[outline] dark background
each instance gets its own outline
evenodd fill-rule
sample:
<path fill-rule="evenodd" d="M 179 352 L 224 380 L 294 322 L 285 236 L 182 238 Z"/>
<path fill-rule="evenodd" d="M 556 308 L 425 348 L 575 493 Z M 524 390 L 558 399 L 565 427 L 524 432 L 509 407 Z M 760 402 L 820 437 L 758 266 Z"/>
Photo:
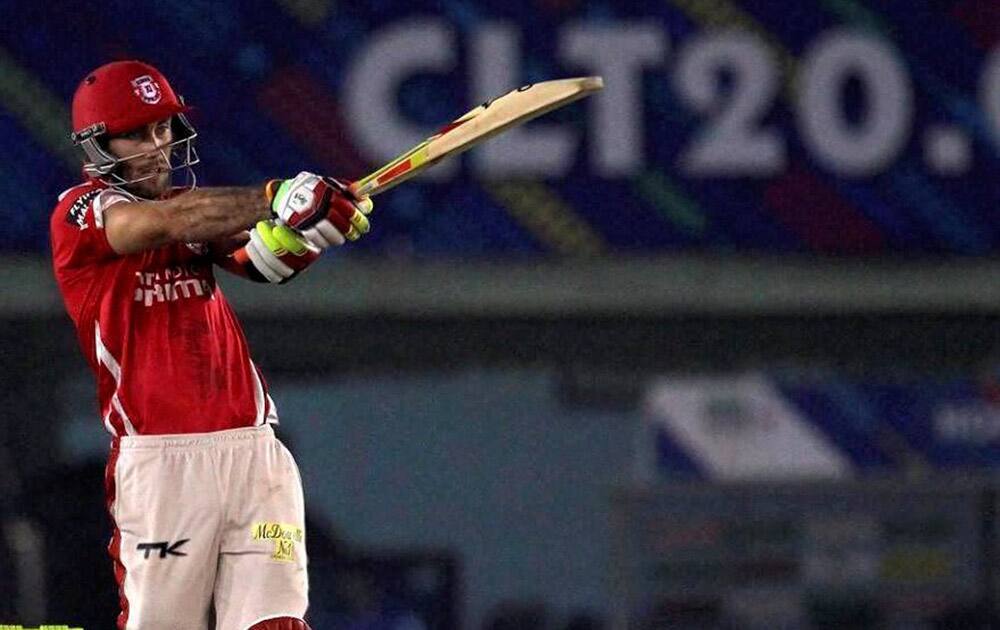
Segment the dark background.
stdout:
<path fill-rule="evenodd" d="M 196 109 L 201 185 L 253 184 L 305 170 L 358 178 L 477 102 L 525 82 L 604 73 L 606 92 L 565 109 L 378 198 L 370 236 L 330 254 L 291 286 L 264 287 L 222 278 L 283 417 L 280 433 L 300 462 L 308 497 L 313 626 L 317 628 L 990 627 L 997 603 L 994 469 L 1000 460 L 997 138 L 1000 134 L 1000 5 L 990 2 L 594 2 L 305 2 L 30 3 L 10 0 L 0 25 L 0 259 L 5 280 L 0 305 L 1 436 L 0 622 L 111 627 L 115 606 L 101 478 L 106 447 L 90 377 L 49 272 L 47 219 L 58 193 L 79 181 L 78 158 L 68 141 L 69 101 L 87 71 L 112 59 L 139 58 L 157 65 Z M 783 470 L 806 443 L 819 444 L 838 466 Z M 705 427 L 715 446 L 688 441 L 682 427 Z M 790 447 L 779 438 L 787 422 L 803 429 Z"/>

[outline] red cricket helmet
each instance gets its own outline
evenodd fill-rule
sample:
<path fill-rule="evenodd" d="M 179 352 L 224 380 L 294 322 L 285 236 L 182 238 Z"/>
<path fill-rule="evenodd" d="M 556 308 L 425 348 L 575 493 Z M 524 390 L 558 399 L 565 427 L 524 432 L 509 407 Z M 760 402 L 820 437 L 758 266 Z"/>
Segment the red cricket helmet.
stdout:
<path fill-rule="evenodd" d="M 184 104 L 183 98 L 176 94 L 164 75 L 156 68 L 139 60 L 110 62 L 89 73 L 77 87 L 72 104 L 73 132 L 70 137 L 76 145 L 82 148 L 85 155 L 84 171 L 90 176 L 98 178 L 117 177 L 117 181 L 106 182 L 112 185 L 125 185 L 136 182 L 122 179 L 113 172 L 122 161 L 140 156 L 115 157 L 108 150 L 106 139 L 110 136 L 127 132 L 152 122 L 171 118 L 175 139 L 167 148 L 172 154 L 186 148 L 186 160 L 170 170 L 189 167 L 198 162 L 192 143 L 197 134 L 185 115 L 190 108 Z"/>

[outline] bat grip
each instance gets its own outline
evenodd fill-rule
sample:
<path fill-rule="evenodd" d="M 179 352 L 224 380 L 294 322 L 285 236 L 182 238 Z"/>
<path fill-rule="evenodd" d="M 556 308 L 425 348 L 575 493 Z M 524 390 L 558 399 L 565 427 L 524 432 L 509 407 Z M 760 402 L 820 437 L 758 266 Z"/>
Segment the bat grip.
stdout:
<path fill-rule="evenodd" d="M 346 191 L 350 193 L 355 199 L 360 199 L 364 196 L 362 192 L 361 180 L 352 182 L 345 187 Z"/>

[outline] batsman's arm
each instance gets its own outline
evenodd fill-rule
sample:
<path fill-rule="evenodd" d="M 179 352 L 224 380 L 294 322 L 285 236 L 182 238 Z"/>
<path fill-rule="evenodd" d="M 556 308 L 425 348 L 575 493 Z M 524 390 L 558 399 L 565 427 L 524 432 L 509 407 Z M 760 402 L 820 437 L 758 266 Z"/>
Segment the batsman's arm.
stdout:
<path fill-rule="evenodd" d="M 249 230 L 242 230 L 237 233 L 228 237 L 212 240 L 207 242 L 210 255 L 214 260 L 218 260 L 227 257 L 246 244 L 250 238 Z"/>
<path fill-rule="evenodd" d="M 235 259 L 234 254 L 248 243 L 250 239 L 249 231 L 244 230 L 232 236 L 207 242 L 209 249 L 209 255 L 213 263 L 235 275 L 252 280 L 258 281 L 258 278 L 251 276 L 246 268 Z"/>
<path fill-rule="evenodd" d="M 104 211 L 104 227 L 109 244 L 119 254 L 124 255 L 152 249 L 174 242 L 204 242 L 228 238 L 255 223 L 272 217 L 271 203 L 260 187 L 218 187 L 197 189 L 163 201 L 121 202 L 110 205 Z"/>

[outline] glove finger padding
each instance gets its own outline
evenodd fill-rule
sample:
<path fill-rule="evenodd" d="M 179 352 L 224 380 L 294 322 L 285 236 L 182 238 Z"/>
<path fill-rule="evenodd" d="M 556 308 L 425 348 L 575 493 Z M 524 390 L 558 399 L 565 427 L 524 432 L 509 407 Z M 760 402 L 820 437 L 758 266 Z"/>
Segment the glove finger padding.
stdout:
<path fill-rule="evenodd" d="M 291 276 L 294 270 L 285 264 L 264 244 L 258 231 L 255 229 L 251 231 L 251 240 L 245 247 L 246 253 L 255 269 L 268 281 L 274 283 L 279 283 L 286 278 Z"/>
<path fill-rule="evenodd" d="M 303 231 L 302 234 L 306 239 L 320 248 L 325 249 L 330 247 L 343 245 L 346 241 L 345 237 L 330 221 L 324 220 L 313 227 Z"/>
<path fill-rule="evenodd" d="M 321 253 L 319 248 L 313 245 L 289 227 L 268 221 L 261 221 L 250 231 L 250 240 L 245 247 L 245 251 L 254 268 L 268 281 L 274 283 L 286 282 L 297 275 L 315 261 Z"/>
<path fill-rule="evenodd" d="M 342 225 L 336 225 L 347 239 L 353 241 L 370 230 L 370 223 L 357 202 L 350 198 L 337 196 L 332 199 L 330 204 L 332 212 L 327 215 L 332 222 L 338 217 L 347 224 L 345 231 Z"/>
<path fill-rule="evenodd" d="M 284 256 L 287 252 L 298 256 L 304 254 L 309 248 L 308 242 L 289 227 L 279 223 L 273 223 L 264 221 L 256 228 L 261 238 L 270 250 L 278 256 Z"/>
<path fill-rule="evenodd" d="M 349 218 L 341 207 L 343 204 L 350 205 L 350 202 L 340 197 L 335 197 L 329 209 L 325 220 L 340 233 L 341 239 L 348 238 L 353 226 Z M 321 221 L 315 226 L 318 227 L 324 221 Z M 331 235 L 332 238 L 336 240 L 336 235 Z"/>

